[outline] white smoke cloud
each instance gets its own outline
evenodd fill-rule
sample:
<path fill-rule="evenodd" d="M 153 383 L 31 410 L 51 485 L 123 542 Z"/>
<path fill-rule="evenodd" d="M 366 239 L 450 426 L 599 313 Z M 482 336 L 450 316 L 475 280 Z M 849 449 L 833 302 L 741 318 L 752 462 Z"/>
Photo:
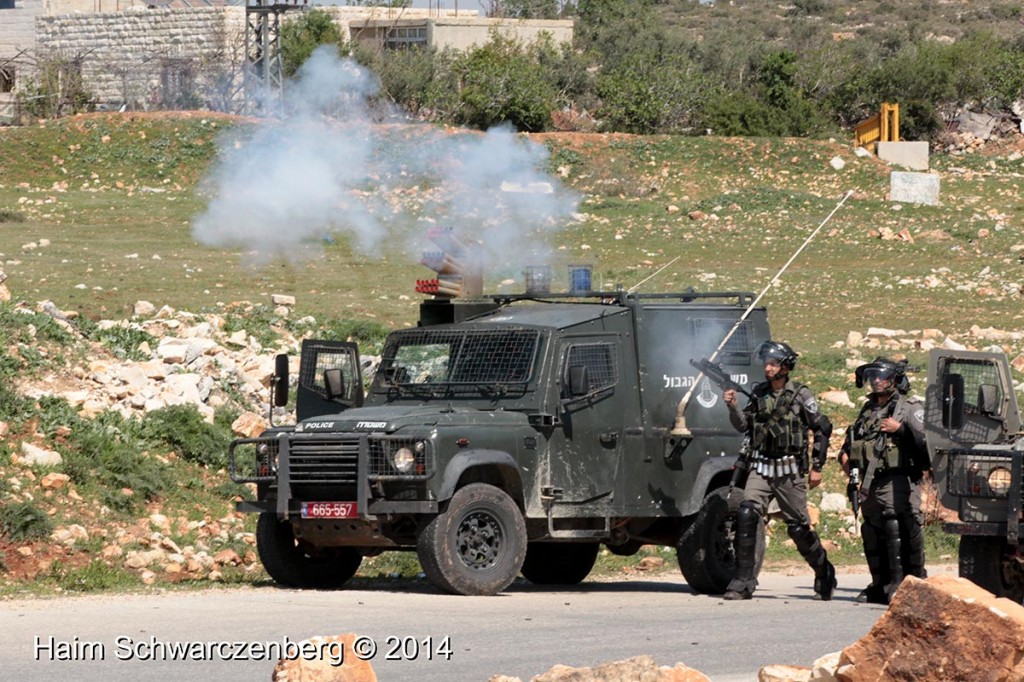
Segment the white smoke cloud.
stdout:
<path fill-rule="evenodd" d="M 366 104 L 380 91 L 375 76 L 351 60 L 340 60 L 331 50 L 321 48 L 306 62 L 286 91 L 290 115 L 281 121 L 265 121 L 221 140 L 220 160 L 205 186 L 212 197 L 206 210 L 193 221 L 193 234 L 200 242 L 217 247 L 241 247 L 258 264 L 280 256 L 295 262 L 315 252 L 324 240 L 336 235 L 348 237 L 364 255 L 377 255 L 384 245 L 403 244 L 412 262 L 419 259 L 413 247 L 436 248 L 425 239 L 425 225 L 452 227 L 459 236 L 481 241 L 488 268 L 542 261 L 550 251 L 549 236 L 570 220 L 579 199 L 546 174 L 547 149 L 504 127 L 481 133 L 445 130 L 425 124 L 381 125 L 381 113 Z"/>

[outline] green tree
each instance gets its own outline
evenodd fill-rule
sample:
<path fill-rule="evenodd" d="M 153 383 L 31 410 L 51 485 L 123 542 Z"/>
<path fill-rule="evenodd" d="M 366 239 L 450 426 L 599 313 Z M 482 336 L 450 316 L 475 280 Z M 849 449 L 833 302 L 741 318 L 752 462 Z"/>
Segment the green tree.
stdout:
<path fill-rule="evenodd" d="M 521 131 L 541 131 L 549 126 L 551 112 L 558 106 L 556 89 L 539 68 L 536 54 L 521 42 L 494 33 L 487 44 L 469 51 L 456 65 L 460 86 L 460 98 L 463 108 L 459 113 L 462 122 L 482 129 L 506 122 Z"/>
<path fill-rule="evenodd" d="M 281 40 L 282 66 L 285 77 L 292 77 L 316 48 L 322 45 L 335 45 L 339 56 L 349 55 L 349 48 L 340 29 L 327 12 L 319 9 L 313 9 L 285 22 L 281 28 Z"/>
<path fill-rule="evenodd" d="M 701 116 L 707 100 L 714 88 L 698 67 L 684 54 L 667 54 L 653 61 L 648 54 L 634 53 L 627 56 L 612 68 L 602 72 L 597 78 L 597 90 L 601 103 L 597 115 L 608 129 L 637 133 L 689 132 Z"/>

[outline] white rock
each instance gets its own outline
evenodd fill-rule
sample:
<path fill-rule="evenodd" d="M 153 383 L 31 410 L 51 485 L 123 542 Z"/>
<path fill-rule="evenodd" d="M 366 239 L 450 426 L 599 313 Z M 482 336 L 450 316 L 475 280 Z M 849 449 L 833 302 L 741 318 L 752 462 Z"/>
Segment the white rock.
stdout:
<path fill-rule="evenodd" d="M 271 303 L 276 306 L 293 306 L 296 304 L 296 300 L 294 296 L 278 294 L 271 294 Z"/>
<path fill-rule="evenodd" d="M 834 512 L 846 512 L 848 505 L 847 497 L 841 493 L 832 492 L 830 493 L 824 493 L 818 506 L 821 511 Z"/>
<path fill-rule="evenodd" d="M 854 404 L 850 399 L 847 391 L 843 390 L 824 391 L 818 395 L 819 400 L 830 403 L 850 407 L 854 407 Z"/>
<path fill-rule="evenodd" d="M 863 341 L 864 336 L 860 332 L 854 331 L 850 331 L 847 336 L 846 343 L 848 347 L 852 348 L 856 348 L 860 346 Z"/>
<path fill-rule="evenodd" d="M 150 317 L 154 315 L 156 311 L 156 307 L 150 302 L 143 300 L 138 300 L 133 307 L 133 315 L 139 317 Z"/>
<path fill-rule="evenodd" d="M 941 345 L 941 348 L 949 350 L 967 350 L 966 346 L 954 340 L 950 337 L 947 337 Z"/>
<path fill-rule="evenodd" d="M 841 157 L 837 156 L 831 159 L 830 164 L 831 167 L 836 170 L 841 170 L 845 167 L 846 163 Z"/>
<path fill-rule="evenodd" d="M 63 460 L 60 454 L 54 451 L 45 449 L 31 444 L 27 442 L 22 442 L 21 447 L 21 454 L 19 458 L 20 463 L 31 466 L 56 466 L 61 464 Z"/>

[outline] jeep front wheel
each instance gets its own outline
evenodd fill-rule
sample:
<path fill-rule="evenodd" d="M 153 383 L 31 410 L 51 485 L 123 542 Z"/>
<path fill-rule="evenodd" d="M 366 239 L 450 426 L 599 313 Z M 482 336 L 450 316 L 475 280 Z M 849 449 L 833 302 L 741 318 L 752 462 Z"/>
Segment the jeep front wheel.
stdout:
<path fill-rule="evenodd" d="M 683 533 L 677 546 L 677 558 L 682 573 L 689 586 L 698 593 L 711 594 L 722 594 L 736 573 L 735 543 L 736 508 L 732 508 L 727 498 L 728 488 L 720 488 L 708 494 L 694 520 Z M 755 554 L 755 577 L 763 562 L 766 543 L 764 524 L 759 522 Z"/>
<path fill-rule="evenodd" d="M 256 536 L 258 555 L 266 571 L 275 582 L 291 587 L 328 589 L 340 587 L 354 575 L 362 561 L 362 555 L 353 549 L 344 547 L 316 550 L 295 538 L 291 523 L 279 520 L 274 513 L 261 513 L 258 519 Z"/>
<path fill-rule="evenodd" d="M 458 490 L 451 499 L 446 510 L 434 518 L 419 531 L 417 553 L 425 575 L 435 586 L 450 593 L 468 595 L 493 595 L 507 588 L 519 573 L 526 553 L 526 532 L 523 517 L 514 501 L 503 491 L 489 484 L 473 483 Z"/>
<path fill-rule="evenodd" d="M 1004 597 L 1020 604 L 1024 598 L 1024 572 L 1009 551 L 1004 539 L 1000 537 L 966 536 L 960 537 L 959 550 L 959 575 L 1000 597 Z"/>
<path fill-rule="evenodd" d="M 526 579 L 535 584 L 542 585 L 574 585 L 585 579 L 592 569 L 595 563 L 599 547 L 598 543 L 532 542 L 528 546 L 521 572 Z"/>

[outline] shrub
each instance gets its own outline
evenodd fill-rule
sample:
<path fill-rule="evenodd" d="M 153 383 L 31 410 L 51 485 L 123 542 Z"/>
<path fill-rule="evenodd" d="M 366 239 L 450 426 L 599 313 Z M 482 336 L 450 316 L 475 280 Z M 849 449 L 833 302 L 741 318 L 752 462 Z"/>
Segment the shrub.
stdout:
<path fill-rule="evenodd" d="M 488 43 L 481 47 L 470 50 L 458 64 L 461 84 L 460 98 L 465 108 L 460 112 L 461 122 L 483 129 L 506 123 L 512 124 L 517 130 L 533 132 L 541 131 L 549 127 L 551 113 L 557 106 L 557 93 L 538 65 L 536 55 L 520 42 L 494 33 Z"/>
<path fill-rule="evenodd" d="M 63 448 L 62 470 L 78 485 L 102 489 L 102 502 L 116 511 L 133 511 L 141 505 L 162 495 L 173 483 L 169 469 L 158 460 L 145 454 L 146 443 L 142 436 L 143 427 L 133 420 L 125 420 L 114 412 L 105 412 L 95 419 L 85 420 L 73 415 L 65 422 L 71 429 L 71 436 Z M 120 491 L 126 488 L 133 493 L 128 496 Z"/>
<path fill-rule="evenodd" d="M 0 507 L 0 534 L 15 542 L 47 538 L 53 530 L 53 525 L 48 515 L 30 502 L 9 502 Z"/>
<path fill-rule="evenodd" d="M 327 12 L 319 9 L 313 9 L 283 23 L 280 32 L 282 68 L 285 77 L 293 76 L 316 48 L 322 45 L 334 45 L 340 57 L 349 54 L 349 48 L 338 26 Z"/>
<path fill-rule="evenodd" d="M 208 424 L 194 405 L 178 405 L 150 412 L 145 419 L 144 428 L 147 437 L 160 442 L 169 447 L 185 460 L 216 468 L 224 467 L 227 463 L 227 451 L 232 438 L 230 428 L 220 424 Z"/>

